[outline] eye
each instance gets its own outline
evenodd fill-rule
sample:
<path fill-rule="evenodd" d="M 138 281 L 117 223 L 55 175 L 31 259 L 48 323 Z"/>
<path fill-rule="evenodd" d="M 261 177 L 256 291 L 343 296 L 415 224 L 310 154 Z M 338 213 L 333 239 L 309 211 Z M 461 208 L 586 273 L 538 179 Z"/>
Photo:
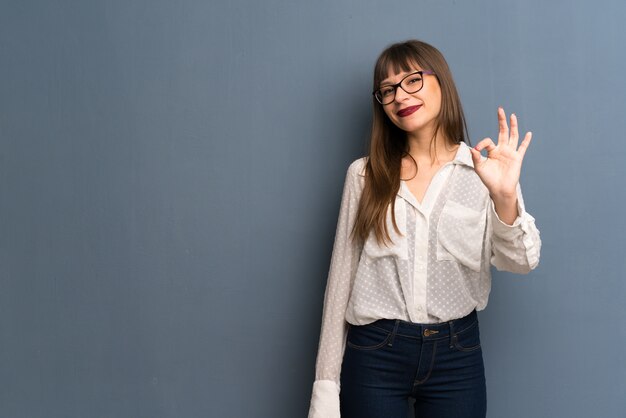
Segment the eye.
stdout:
<path fill-rule="evenodd" d="M 387 97 L 393 94 L 394 90 L 392 87 L 384 87 L 379 90 L 382 97 Z"/>
<path fill-rule="evenodd" d="M 410 85 L 414 84 L 419 83 L 422 81 L 422 78 L 420 74 L 416 74 L 414 75 L 409 77 L 405 80 L 406 84 Z"/>

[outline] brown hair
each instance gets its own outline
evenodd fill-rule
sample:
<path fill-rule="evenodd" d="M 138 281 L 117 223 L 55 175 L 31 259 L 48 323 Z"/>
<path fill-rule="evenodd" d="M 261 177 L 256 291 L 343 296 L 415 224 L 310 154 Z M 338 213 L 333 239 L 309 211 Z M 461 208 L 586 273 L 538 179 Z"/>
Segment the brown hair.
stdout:
<path fill-rule="evenodd" d="M 386 222 L 387 207 L 391 204 L 392 223 L 395 230 L 400 233 L 395 218 L 395 197 L 399 189 L 402 158 L 409 154 L 407 135 L 390 121 L 379 102 L 373 96 L 373 119 L 369 149 L 365 173 L 365 183 L 352 233 L 361 242 L 365 241 L 372 227 L 378 243 L 391 241 Z M 429 44 L 416 40 L 411 40 L 390 45 L 382 52 L 377 61 L 374 69 L 373 90 L 378 89 L 382 81 L 387 77 L 391 68 L 395 73 L 413 71 L 416 65 L 422 69 L 434 72 L 441 89 L 441 107 L 436 123 L 431 145 L 432 149 L 437 137 L 437 133 L 441 130 L 442 136 L 451 144 L 457 144 L 464 141 L 469 143 L 466 124 L 459 96 L 453 80 L 451 72 L 441 52 Z"/>

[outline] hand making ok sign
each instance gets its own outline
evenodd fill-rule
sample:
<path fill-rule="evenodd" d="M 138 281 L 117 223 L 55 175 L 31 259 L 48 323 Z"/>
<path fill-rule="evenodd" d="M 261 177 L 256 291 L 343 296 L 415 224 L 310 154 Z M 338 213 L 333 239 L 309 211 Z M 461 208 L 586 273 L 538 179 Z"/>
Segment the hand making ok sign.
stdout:
<path fill-rule="evenodd" d="M 512 113 L 510 119 L 511 127 L 510 134 L 503 108 L 498 107 L 499 132 L 497 145 L 489 138 L 482 139 L 471 151 L 475 171 L 488 189 L 493 201 L 516 200 L 516 188 L 519 181 L 522 163 L 526 151 L 531 141 L 532 133 L 528 131 L 518 148 L 519 139 L 517 117 Z M 487 148 L 487 159 L 481 160 L 480 150 Z"/>

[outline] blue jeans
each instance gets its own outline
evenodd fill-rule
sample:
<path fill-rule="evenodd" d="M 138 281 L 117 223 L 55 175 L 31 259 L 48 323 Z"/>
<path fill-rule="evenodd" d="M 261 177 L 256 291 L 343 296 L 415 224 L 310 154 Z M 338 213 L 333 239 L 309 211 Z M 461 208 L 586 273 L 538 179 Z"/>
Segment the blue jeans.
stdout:
<path fill-rule="evenodd" d="M 420 324 L 397 320 L 382 319 L 364 326 L 350 326 L 342 365 L 340 398 L 341 418 L 407 418 L 409 411 L 409 397 L 414 399 L 415 418 L 486 418 L 486 387 L 477 313 L 473 311 L 466 317 L 439 324 Z"/>

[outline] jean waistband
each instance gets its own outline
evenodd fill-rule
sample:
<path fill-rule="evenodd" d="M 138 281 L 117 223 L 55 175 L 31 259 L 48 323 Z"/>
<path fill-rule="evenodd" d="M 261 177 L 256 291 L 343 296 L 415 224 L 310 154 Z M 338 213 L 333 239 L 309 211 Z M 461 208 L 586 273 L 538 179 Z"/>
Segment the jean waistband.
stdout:
<path fill-rule="evenodd" d="M 452 336 L 464 330 L 478 320 L 477 312 L 474 310 L 464 317 L 440 323 L 426 324 L 409 322 L 397 319 L 381 319 L 366 325 L 380 328 L 398 335 L 415 338 L 428 339 L 432 340 Z"/>

